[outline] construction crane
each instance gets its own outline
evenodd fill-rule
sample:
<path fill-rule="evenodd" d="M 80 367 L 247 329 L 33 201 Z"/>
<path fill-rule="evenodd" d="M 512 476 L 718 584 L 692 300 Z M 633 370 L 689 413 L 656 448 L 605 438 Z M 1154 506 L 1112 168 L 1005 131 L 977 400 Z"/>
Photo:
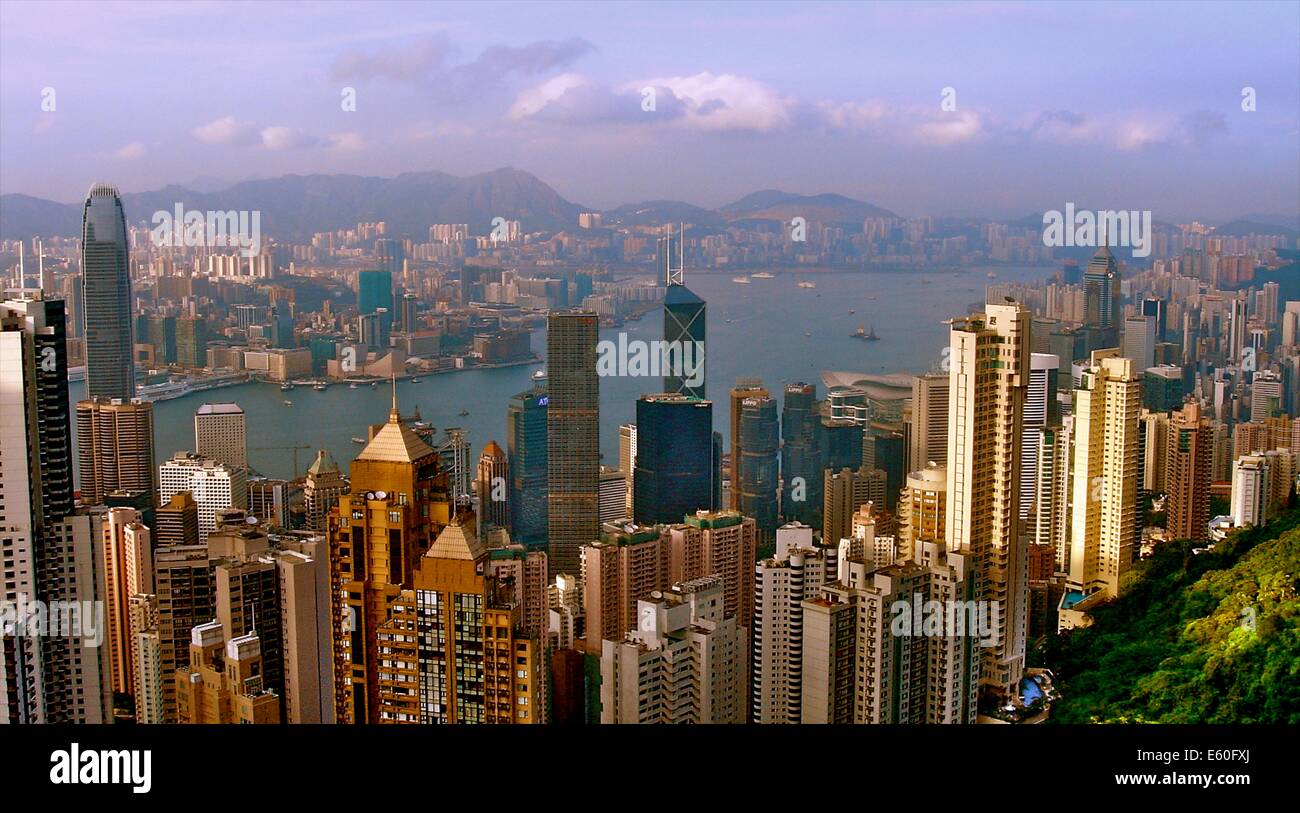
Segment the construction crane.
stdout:
<path fill-rule="evenodd" d="M 299 450 L 314 448 L 309 445 L 293 445 L 291 446 L 259 447 L 251 447 L 251 450 L 260 451 L 275 451 L 292 450 L 293 458 L 293 480 L 297 480 L 299 476 L 298 457 Z"/>

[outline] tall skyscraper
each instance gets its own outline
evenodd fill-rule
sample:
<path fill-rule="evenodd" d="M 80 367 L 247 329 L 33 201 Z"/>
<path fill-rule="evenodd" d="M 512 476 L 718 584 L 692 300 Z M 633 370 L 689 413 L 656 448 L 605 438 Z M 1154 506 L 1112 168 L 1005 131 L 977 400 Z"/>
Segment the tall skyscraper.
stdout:
<path fill-rule="evenodd" d="M 386 336 L 391 328 L 394 311 L 393 296 L 393 270 L 369 270 L 358 272 L 358 313 L 363 316 L 371 314 L 380 314 L 379 332 Z"/>
<path fill-rule="evenodd" d="M 1027 519 L 1034 507 L 1037 495 L 1037 481 L 1038 437 L 1039 431 L 1050 423 L 1056 423 L 1056 388 L 1059 358 L 1055 355 L 1032 353 L 1030 363 L 1030 374 L 1021 432 L 1022 438 L 1019 511 L 1022 519 Z"/>
<path fill-rule="evenodd" d="M 942 543 L 946 529 L 946 468 L 939 465 L 929 465 L 924 469 L 908 474 L 905 488 L 900 496 L 898 515 L 898 544 L 900 559 L 913 560 L 917 544 L 924 541 Z"/>
<path fill-rule="evenodd" d="M 129 400 L 134 396 L 135 387 L 131 316 L 132 302 L 126 222 L 121 200 L 115 187 L 97 183 L 91 187 L 83 208 L 81 259 L 86 368 L 86 394 L 88 398 L 99 396 Z"/>
<path fill-rule="evenodd" d="M 1234 462 L 1230 509 L 1235 527 L 1262 526 L 1268 518 L 1270 499 L 1270 473 L 1267 459 L 1262 455 L 1246 455 Z"/>
<path fill-rule="evenodd" d="M 172 545 L 156 549 L 154 563 L 155 582 L 157 590 L 159 654 L 160 669 L 163 676 L 163 717 L 165 722 L 177 722 L 177 706 L 175 672 L 187 663 L 192 628 L 213 620 L 215 612 L 215 598 L 212 573 L 206 542 L 194 545 Z"/>
<path fill-rule="evenodd" d="M 327 530 L 327 521 L 330 511 L 337 502 L 339 496 L 347 492 L 348 484 L 330 453 L 323 449 L 319 449 L 316 458 L 307 470 L 304 486 L 304 500 L 306 512 L 306 528 L 322 534 Z"/>
<path fill-rule="evenodd" d="M 1122 347 L 1124 356 L 1133 360 L 1138 370 L 1145 370 L 1155 365 L 1155 348 L 1158 340 L 1155 317 L 1144 315 L 1125 317 Z"/>
<path fill-rule="evenodd" d="M 548 414 L 549 398 L 543 382 L 539 381 L 533 387 L 512 397 L 507 408 L 507 429 L 508 463 L 511 480 L 509 489 L 512 539 L 530 548 L 537 548 L 546 545 L 548 522 Z"/>
<path fill-rule="evenodd" d="M 673 283 L 668 285 L 664 301 L 664 339 L 670 351 L 670 362 L 680 357 L 681 363 L 670 363 L 663 380 L 663 392 L 705 399 L 705 370 L 704 357 L 706 317 L 706 303 L 681 283 Z"/>
<path fill-rule="evenodd" d="M 1121 581 L 1130 568 L 1138 538 L 1137 495 L 1141 473 L 1138 454 L 1141 401 L 1141 377 L 1132 359 L 1119 356 L 1116 349 L 1092 352 L 1091 366 L 1084 372 L 1080 387 L 1074 391 L 1073 430 L 1072 512 L 1068 586 L 1089 596 L 1099 591 L 1109 598 L 1118 597 Z"/>
<path fill-rule="evenodd" d="M 1015 693 L 1024 670 L 1027 611 L 1027 549 L 1018 533 L 1022 424 L 1030 370 L 1030 312 L 1015 302 L 986 306 L 986 312 L 951 321 L 949 433 L 947 473 L 947 551 L 967 556 L 977 579 L 977 597 L 996 606 L 996 628 L 989 647 L 984 648 L 980 682 L 1000 697 Z"/>
<path fill-rule="evenodd" d="M 819 524 L 818 511 L 821 503 L 814 503 L 822 476 L 822 470 L 817 443 L 818 408 L 815 385 L 797 382 L 785 385 L 781 419 L 782 444 L 781 449 L 782 515 L 786 521 L 798 521 L 810 525 Z"/>
<path fill-rule="evenodd" d="M 112 691 L 123 694 L 133 694 L 135 681 L 132 669 L 130 617 L 130 598 L 138 594 L 154 593 L 152 554 L 150 531 L 140 521 L 136 512 L 128 508 L 113 508 L 106 511 L 100 524 L 101 537 L 102 569 L 106 589 L 104 595 L 105 642 Z"/>
<path fill-rule="evenodd" d="M 824 473 L 822 537 L 826 544 L 834 544 L 852 535 L 852 518 L 860 507 L 874 498 L 879 499 L 878 508 L 883 506 L 884 493 L 878 487 L 881 483 L 881 478 L 870 478 L 870 471 L 864 467 L 856 471 L 846 468 L 835 471 L 828 468 Z"/>
<path fill-rule="evenodd" d="M 1084 274 L 1085 302 L 1085 326 L 1099 332 L 1100 347 L 1116 347 L 1119 336 L 1119 323 L 1123 316 L 1123 302 L 1119 267 L 1106 242 L 1108 238 L 1104 236 L 1102 245 L 1090 260 Z"/>
<path fill-rule="evenodd" d="M 108 494 L 119 491 L 156 491 L 157 485 L 153 438 L 153 403 L 96 397 L 76 403 L 76 418 L 81 501 L 86 505 L 104 504 Z"/>
<path fill-rule="evenodd" d="M 548 471 L 548 556 L 554 573 L 577 572 L 579 548 L 597 538 L 599 531 L 599 381 L 597 369 L 598 319 L 594 312 L 571 310 L 551 313 L 548 318 L 547 339 L 547 368 L 549 399 L 547 415 Z"/>
<path fill-rule="evenodd" d="M 743 403 L 747 398 L 756 397 L 766 398 L 769 394 L 762 384 L 761 378 L 743 378 L 736 381 L 736 386 L 730 391 L 730 479 L 731 501 L 730 508 L 737 509 L 740 504 L 740 487 L 742 460 L 741 416 Z"/>
<path fill-rule="evenodd" d="M 733 492 L 738 494 L 738 510 L 743 516 L 751 517 L 757 522 L 761 546 L 773 542 L 777 523 L 777 505 L 779 430 L 776 402 L 767 396 L 745 398 L 742 402 L 739 416 L 740 480 L 733 484 Z"/>
<path fill-rule="evenodd" d="M 637 432 L 635 423 L 620 424 L 619 431 L 619 469 L 624 473 L 627 486 L 625 498 L 626 516 L 630 516 L 632 512 L 634 503 L 634 468 L 637 449 Z"/>
<path fill-rule="evenodd" d="M 688 395 L 666 393 L 642 396 L 637 402 L 637 455 L 634 467 L 634 502 L 633 519 L 639 524 L 674 523 L 699 510 L 717 511 L 720 497 L 720 461 L 715 456 L 712 427 L 712 402 Z"/>
<path fill-rule="evenodd" d="M 1213 428 L 1210 419 L 1201 415 L 1201 406 L 1195 402 L 1190 402 L 1171 415 L 1166 446 L 1167 531 L 1171 539 L 1206 540 L 1208 533 Z"/>
<path fill-rule="evenodd" d="M 203 403 L 196 412 L 194 420 L 195 450 L 198 455 L 211 458 L 234 469 L 247 469 L 247 446 L 245 417 L 243 409 L 234 403 Z"/>
<path fill-rule="evenodd" d="M 506 453 L 493 441 L 489 441 L 481 454 L 478 462 L 475 485 L 479 506 L 477 515 L 480 535 L 484 535 L 489 528 L 508 528 L 510 524 L 509 501 L 509 474 Z"/>
<path fill-rule="evenodd" d="M 925 469 L 931 462 L 944 466 L 947 458 L 947 436 L 949 375 L 940 373 L 931 373 L 913 378 L 912 395 L 911 427 L 907 471 L 919 471 Z"/>

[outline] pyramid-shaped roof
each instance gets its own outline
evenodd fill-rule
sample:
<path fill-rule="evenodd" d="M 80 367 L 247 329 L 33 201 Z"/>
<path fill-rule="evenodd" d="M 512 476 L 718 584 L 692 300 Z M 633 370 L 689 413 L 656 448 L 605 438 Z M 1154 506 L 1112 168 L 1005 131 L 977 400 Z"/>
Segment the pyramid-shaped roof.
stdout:
<path fill-rule="evenodd" d="M 475 561 L 485 555 L 486 551 L 475 535 L 470 533 L 464 525 L 458 523 L 454 523 L 445 527 L 425 554 L 426 557 L 471 561 Z"/>
<path fill-rule="evenodd" d="M 397 404 L 395 378 L 393 384 L 393 402 L 388 420 L 373 437 L 357 457 L 356 460 L 409 463 L 435 452 L 407 426 L 401 420 Z"/>

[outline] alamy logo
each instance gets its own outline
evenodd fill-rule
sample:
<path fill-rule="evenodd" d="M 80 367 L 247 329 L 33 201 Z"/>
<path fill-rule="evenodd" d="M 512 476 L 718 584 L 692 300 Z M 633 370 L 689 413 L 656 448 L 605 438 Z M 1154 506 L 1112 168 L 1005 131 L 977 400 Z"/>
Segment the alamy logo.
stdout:
<path fill-rule="evenodd" d="M 916 636 L 949 638 L 969 636 L 978 638 L 982 646 L 989 647 L 995 643 L 998 611 L 996 603 L 979 600 L 963 601 L 943 600 L 924 600 L 923 594 L 915 593 L 911 601 L 901 598 L 890 605 L 891 621 L 890 632 L 896 637 L 909 637 Z"/>
<path fill-rule="evenodd" d="M 664 377 L 669 376 L 681 378 L 687 386 L 695 387 L 704 382 L 704 343 L 700 341 L 629 340 L 626 333 L 619 333 L 617 342 L 602 339 L 597 346 L 597 371 L 600 376 Z"/>
<path fill-rule="evenodd" d="M 1046 247 L 1098 247 L 1103 241 L 1108 245 L 1118 245 L 1132 248 L 1134 257 L 1145 258 L 1151 254 L 1151 228 L 1152 214 L 1150 210 L 1138 211 L 1076 211 L 1073 203 L 1067 203 L 1064 213 L 1058 210 L 1048 210 L 1043 217 L 1044 229 L 1043 242 Z"/>
<path fill-rule="evenodd" d="M 18 593 L 16 601 L 0 601 L 0 638 L 11 637 L 48 637 L 81 638 L 87 647 L 98 647 L 103 643 L 104 623 L 104 605 L 102 601 L 55 601 L 29 600 L 25 593 Z"/>
<path fill-rule="evenodd" d="M 55 785 L 72 784 L 122 784 L 132 786 L 132 792 L 139 794 L 148 793 L 151 789 L 151 750 L 81 750 L 79 744 L 74 742 L 69 749 L 61 749 L 51 752 L 50 782 Z"/>
<path fill-rule="evenodd" d="M 225 211 L 213 211 L 185 210 L 181 203 L 177 203 L 173 212 L 158 210 L 153 214 L 152 221 L 151 239 L 156 247 L 238 247 L 245 258 L 256 256 L 260 252 L 261 246 L 260 223 L 260 211 L 235 210 Z"/>

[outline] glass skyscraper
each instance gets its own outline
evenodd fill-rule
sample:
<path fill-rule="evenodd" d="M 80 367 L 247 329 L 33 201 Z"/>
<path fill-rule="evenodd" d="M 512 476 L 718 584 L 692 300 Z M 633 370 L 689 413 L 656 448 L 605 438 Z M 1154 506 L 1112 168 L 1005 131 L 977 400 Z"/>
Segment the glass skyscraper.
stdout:
<path fill-rule="evenodd" d="M 544 382 L 540 381 L 533 388 L 513 396 L 507 408 L 507 429 L 508 467 L 511 480 L 510 499 L 511 530 L 513 541 L 531 547 L 543 547 L 547 541 L 548 519 L 547 495 L 548 486 L 547 412 L 549 400 Z"/>
<path fill-rule="evenodd" d="M 777 523 L 777 503 L 779 428 L 776 401 L 768 397 L 751 397 L 741 403 L 739 430 L 742 460 L 738 488 L 738 506 L 742 515 L 753 518 L 757 523 L 761 545 L 768 545 L 774 540 Z M 640 426 L 638 426 L 638 455 L 641 454 Z"/>
<path fill-rule="evenodd" d="M 720 463 L 712 430 L 713 402 L 684 395 L 666 393 L 642 396 L 637 403 L 637 452 L 634 467 L 634 495 L 633 518 L 638 524 L 679 523 L 688 515 L 698 510 L 717 510 L 720 498 Z"/>
<path fill-rule="evenodd" d="M 705 395 L 704 347 L 706 322 L 706 303 L 682 284 L 670 284 L 667 288 L 664 303 L 664 338 L 675 358 L 681 358 L 689 361 L 688 365 L 664 371 L 664 391 L 703 399 Z"/>
<path fill-rule="evenodd" d="M 821 503 L 822 470 L 819 461 L 817 443 L 817 426 L 818 420 L 815 385 L 798 382 L 785 385 L 781 420 L 783 443 L 781 453 L 781 469 L 783 481 L 782 512 L 785 521 L 797 520 L 809 525 L 814 525 Z"/>
<path fill-rule="evenodd" d="M 135 391 L 128 244 L 123 206 L 116 188 L 106 184 L 94 184 L 84 204 L 81 258 L 86 367 L 86 397 L 102 396 L 110 398 L 131 399 Z"/>
<path fill-rule="evenodd" d="M 599 534 L 599 382 L 597 370 L 598 321 L 596 312 L 577 310 L 550 312 L 547 325 L 547 367 L 549 398 L 547 416 L 548 446 L 548 557 L 553 573 L 578 573 L 580 547 L 596 540 Z"/>
<path fill-rule="evenodd" d="M 363 316 L 383 311 L 380 317 L 382 334 L 386 335 L 391 328 L 394 311 L 392 273 L 386 270 L 359 271 L 358 282 L 358 313 Z"/>

